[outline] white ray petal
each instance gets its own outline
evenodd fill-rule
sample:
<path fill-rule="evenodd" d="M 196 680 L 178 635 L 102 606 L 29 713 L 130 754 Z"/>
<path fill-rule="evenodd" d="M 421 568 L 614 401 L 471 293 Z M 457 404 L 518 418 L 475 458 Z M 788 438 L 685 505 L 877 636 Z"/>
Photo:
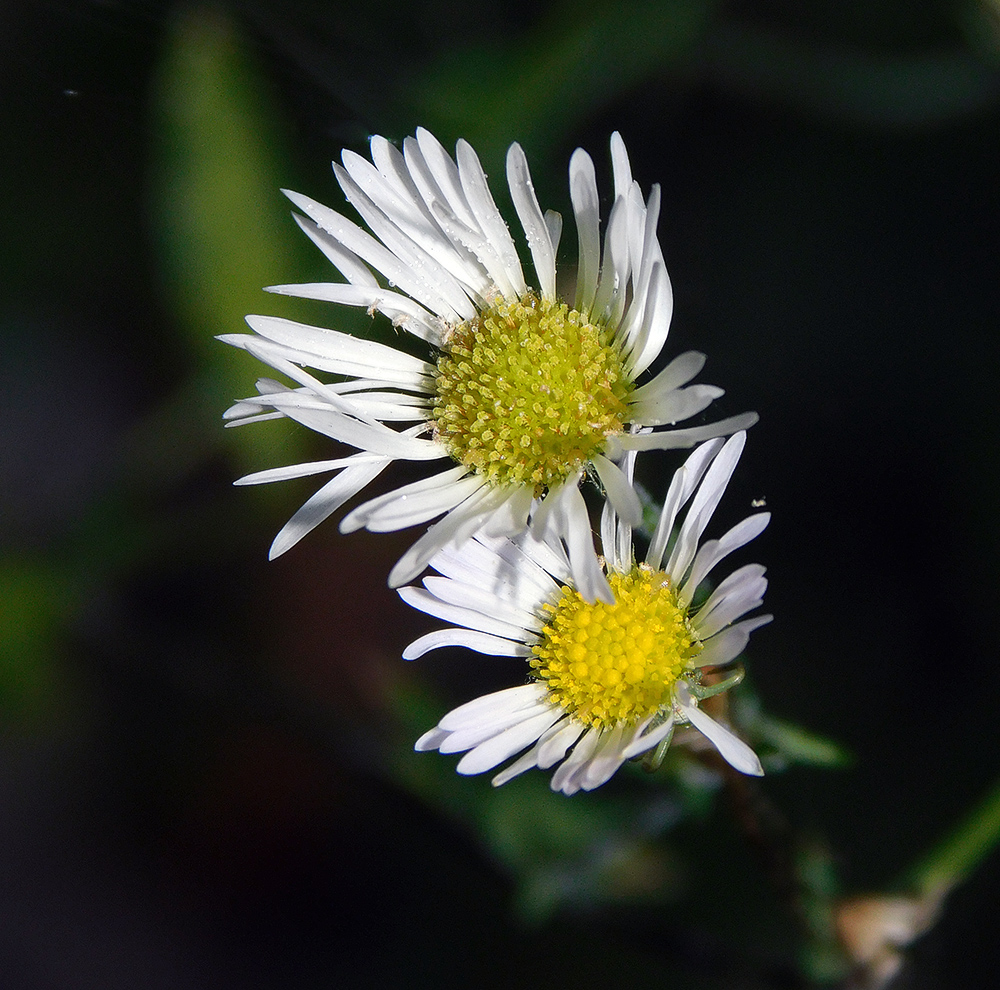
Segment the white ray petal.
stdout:
<path fill-rule="evenodd" d="M 686 384 L 701 371 L 707 358 L 703 353 L 691 350 L 684 352 L 673 359 L 652 379 L 632 392 L 629 401 L 655 401 Z"/>
<path fill-rule="evenodd" d="M 657 745 L 670 734 L 674 727 L 675 717 L 671 714 L 665 721 L 648 732 L 644 733 L 642 731 L 636 732 L 632 739 L 624 748 L 623 755 L 625 759 L 630 759 L 642 754 Z"/>
<path fill-rule="evenodd" d="M 692 500 L 689 511 L 683 523 L 666 568 L 677 584 L 681 583 L 693 558 L 702 535 L 721 499 L 743 451 L 747 434 L 740 432 L 726 441 L 713 461 Z"/>
<path fill-rule="evenodd" d="M 695 701 L 688 691 L 684 682 L 678 682 L 677 689 L 678 703 L 685 717 L 704 735 L 708 738 L 727 762 L 742 773 L 757 776 L 763 776 L 764 772 L 756 753 L 730 730 L 714 720 L 699 709 Z"/>
<path fill-rule="evenodd" d="M 714 439 L 698 447 L 674 474 L 662 507 L 661 514 L 647 553 L 646 562 L 654 569 L 659 570 L 679 511 L 687 502 L 693 493 L 718 450 L 723 446 L 722 439 Z"/>
<path fill-rule="evenodd" d="M 770 513 L 764 512 L 749 516 L 732 528 L 718 540 L 706 541 L 699 547 L 692 564 L 689 576 L 680 591 L 681 597 L 690 602 L 698 586 L 717 564 L 729 554 L 750 542 L 766 528 L 770 519 Z"/>
<path fill-rule="evenodd" d="M 497 787 L 501 786 L 517 776 L 537 766 L 538 742 L 535 746 L 491 780 L 492 786 Z"/>
<path fill-rule="evenodd" d="M 391 503 L 401 499 L 406 501 L 414 497 L 422 496 L 428 492 L 445 492 L 466 476 L 467 470 L 461 464 L 434 475 L 414 482 L 374 498 L 355 508 L 344 519 L 341 524 L 341 532 L 347 533 L 365 527 L 371 515 Z"/>
<path fill-rule="evenodd" d="M 563 228 L 563 220 L 562 215 L 558 212 L 550 209 L 545 211 L 544 219 L 549 238 L 551 243 L 554 256 L 557 256 Z"/>
<path fill-rule="evenodd" d="M 630 273 L 626 205 L 624 199 L 618 199 L 613 205 L 605 232 L 604 249 L 598 285 L 590 318 L 616 328 L 615 313 L 621 311 Z"/>
<path fill-rule="evenodd" d="M 650 450 L 682 449 L 716 437 L 725 436 L 748 429 L 758 421 L 758 415 L 752 411 L 699 427 L 694 427 L 676 430 L 656 431 L 646 434 L 626 435 L 619 437 L 622 448 L 639 451 Z"/>
<path fill-rule="evenodd" d="M 721 666 L 729 663 L 741 654 L 746 647 L 751 632 L 773 620 L 773 615 L 765 614 L 741 621 L 726 628 L 704 642 L 702 651 L 696 658 L 696 666 Z"/>
<path fill-rule="evenodd" d="M 328 482 L 309 498 L 293 515 L 276 536 L 269 550 L 269 559 L 274 559 L 287 551 L 376 477 L 391 462 L 387 457 L 375 461 L 345 468 L 339 475 Z"/>
<path fill-rule="evenodd" d="M 397 286 L 438 316 L 449 321 L 458 322 L 460 318 L 458 313 L 449 302 L 428 280 L 422 278 L 407 264 L 370 234 L 335 211 L 303 195 L 287 190 L 283 190 L 286 196 L 324 231 L 378 271 L 393 285 Z"/>
<path fill-rule="evenodd" d="M 519 724 L 510 727 L 500 734 L 483 742 L 464 756 L 456 768 L 459 773 L 468 775 L 480 773 L 491 769 L 508 758 L 536 741 L 546 729 L 562 716 L 561 709 L 551 706 L 546 710 Z"/>
<path fill-rule="evenodd" d="M 567 751 L 585 731 L 586 727 L 584 723 L 570 717 L 554 725 L 539 741 L 538 754 L 538 765 L 541 770 L 547 769 L 563 759 Z"/>
<path fill-rule="evenodd" d="M 390 587 L 397 587 L 415 578 L 442 548 L 452 542 L 462 543 L 483 527 L 487 520 L 501 505 L 506 493 L 483 484 L 479 489 L 432 526 L 403 555 L 390 571 L 388 582 Z"/>
<path fill-rule="evenodd" d="M 694 416 L 706 408 L 716 399 L 724 395 L 724 390 L 716 386 L 699 384 L 675 390 L 656 400 L 630 401 L 630 414 L 633 422 L 649 426 L 671 425 Z"/>
<path fill-rule="evenodd" d="M 624 761 L 623 749 L 624 751 L 623 739 L 624 723 L 618 722 L 610 732 L 605 732 L 602 738 L 600 747 L 587 765 L 580 779 L 581 788 L 589 791 L 607 782 L 620 767 Z"/>
<path fill-rule="evenodd" d="M 510 745 L 512 736 L 525 726 L 552 717 L 552 707 L 542 702 L 524 710 L 497 718 L 490 722 L 468 727 L 454 732 L 439 747 L 439 751 L 446 754 L 478 749 L 483 746 L 487 747 L 480 759 L 489 759 L 488 754 L 498 748 L 503 749 L 505 744 L 496 741 L 505 736 L 507 740 L 506 745 Z M 495 762 L 500 762 L 538 738 L 538 729 L 535 729 L 526 743 L 519 744 L 510 752 L 500 757 Z M 468 762 L 461 761 L 457 770 L 461 773 L 477 773 L 483 770 L 462 770 L 463 762 L 466 767 L 476 765 L 478 759 L 474 758 Z M 481 769 L 490 769 L 489 765 Z"/>
<path fill-rule="evenodd" d="M 421 286 L 421 292 L 431 298 L 440 297 L 463 319 L 472 319 L 476 314 L 475 307 L 464 290 L 452 276 L 449 270 L 435 260 L 433 256 L 404 232 L 398 224 L 386 216 L 364 192 L 344 168 L 334 163 L 333 170 L 348 200 L 358 211 L 371 230 L 383 243 L 412 273 L 416 285 Z"/>
<path fill-rule="evenodd" d="M 402 653 L 403 660 L 416 660 L 432 650 L 446 647 L 459 646 L 487 655 L 528 657 L 532 655 L 530 647 L 512 640 L 464 628 L 449 628 L 433 631 L 418 638 L 408 645 Z"/>
<path fill-rule="evenodd" d="M 437 750 L 439 746 L 444 740 L 448 738 L 449 733 L 435 726 L 420 736 L 414 745 L 414 751 L 421 752 Z"/>
<path fill-rule="evenodd" d="M 610 141 L 615 193 L 616 198 L 627 196 L 633 181 L 629 160 L 625 144 L 619 132 L 615 131 L 612 135 Z"/>
<path fill-rule="evenodd" d="M 552 790 L 560 791 L 570 797 L 580 789 L 578 778 L 600 743 L 602 731 L 593 725 L 575 746 L 569 756 L 554 772 L 550 784 Z"/>
<path fill-rule="evenodd" d="M 320 227 L 313 220 L 293 212 L 293 217 L 300 228 L 350 283 L 360 286 L 377 287 L 378 281 L 361 259 Z"/>
<path fill-rule="evenodd" d="M 617 465 L 600 454 L 595 454 L 592 461 L 605 491 L 608 500 L 618 515 L 628 526 L 635 527 L 642 522 L 642 505 L 632 485 Z"/>
<path fill-rule="evenodd" d="M 363 339 L 331 329 L 313 326 L 278 317 L 251 315 L 246 317 L 247 324 L 263 338 L 309 355 L 309 367 L 341 374 L 371 376 L 410 385 L 435 373 L 434 366 L 423 360 L 373 340 Z M 350 293 L 366 293 L 365 289 L 335 283 Z"/>
<path fill-rule="evenodd" d="M 483 481 L 479 476 L 468 474 L 453 481 L 448 485 L 440 485 L 414 493 L 401 496 L 387 501 L 375 508 L 369 508 L 364 514 L 364 527 L 372 532 L 391 532 L 426 522 L 453 508 L 483 488 Z"/>
<path fill-rule="evenodd" d="M 496 252 L 503 267 L 504 280 L 518 297 L 524 294 L 526 286 L 514 243 L 505 222 L 497 209 L 480 162 L 472 147 L 465 140 L 458 140 L 456 147 L 456 159 L 463 189 L 480 228 L 486 236 L 489 243 Z M 502 286 L 504 282 L 498 281 L 498 285 Z"/>
<path fill-rule="evenodd" d="M 479 588 L 441 576 L 430 575 L 423 578 L 422 583 L 434 595 L 442 601 L 471 610 L 518 627 L 522 633 L 521 641 L 534 638 L 534 634 L 540 632 L 543 624 L 534 611 L 522 608 L 512 602 L 501 600 L 490 590 Z"/>
<path fill-rule="evenodd" d="M 269 483 L 306 477 L 362 463 L 381 463 L 387 461 L 383 456 L 372 454 L 355 454 L 349 456 L 325 461 L 307 462 L 254 472 L 240 478 L 233 482 L 236 487 Z"/>
<path fill-rule="evenodd" d="M 546 693 L 546 689 L 537 683 L 531 683 L 501 690 L 474 699 L 461 705 L 445 715 L 439 722 L 439 726 L 448 731 L 457 731 L 499 717 L 503 717 L 506 713 L 520 711 L 534 706 Z"/>
<path fill-rule="evenodd" d="M 584 313 L 590 313 L 596 293 L 600 262 L 599 199 L 594 166 L 591 157 L 579 147 L 572 155 L 569 166 L 570 194 L 577 228 L 579 251 L 575 308 Z"/>
<path fill-rule="evenodd" d="M 746 613 L 761 605 L 768 584 L 762 565 L 750 564 L 732 573 L 718 586 L 693 619 L 692 623 L 699 637 L 707 639 Z"/>
<path fill-rule="evenodd" d="M 506 162 L 508 181 L 513 203 L 525 233 L 543 299 L 555 301 L 555 254 L 543 213 L 538 203 L 524 151 L 519 144 L 513 143 L 508 150 Z"/>

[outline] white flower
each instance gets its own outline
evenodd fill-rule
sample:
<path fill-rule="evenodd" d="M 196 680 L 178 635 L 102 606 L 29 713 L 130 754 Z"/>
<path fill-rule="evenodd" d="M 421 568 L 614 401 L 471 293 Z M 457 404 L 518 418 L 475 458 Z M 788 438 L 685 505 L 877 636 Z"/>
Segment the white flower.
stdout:
<path fill-rule="evenodd" d="M 537 289 L 527 284 L 512 236 L 494 203 L 478 158 L 469 144 L 459 140 L 454 161 L 430 133 L 421 129 L 399 150 L 378 135 L 371 140 L 372 163 L 347 150 L 335 177 L 370 231 L 299 193 L 285 193 L 304 214 L 295 220 L 348 281 L 271 287 L 271 291 L 379 311 L 427 345 L 427 360 L 375 341 L 265 315 L 246 318 L 254 334 L 224 335 L 219 339 L 249 351 L 299 385 L 293 388 L 269 379 L 258 381 L 259 396 L 238 402 L 225 414 L 231 425 L 287 416 L 354 449 L 354 454 L 250 474 L 237 483 L 253 484 L 337 471 L 298 511 L 275 538 L 270 557 L 279 555 L 356 494 L 394 460 L 451 461 L 447 468 L 354 508 L 341 522 L 341 530 L 392 531 L 428 522 L 442 515 L 391 570 L 390 584 L 396 586 L 416 577 L 439 548 L 477 533 L 515 535 L 530 525 L 537 538 L 564 541 L 579 590 L 590 600 L 611 594 L 595 556 L 580 482 L 588 473 L 599 481 L 622 518 L 638 522 L 640 502 L 617 464 L 626 450 L 680 448 L 750 426 L 755 413 L 681 431 L 640 429 L 674 424 L 703 410 L 722 390 L 710 385 L 687 385 L 704 364 L 704 355 L 687 351 L 640 387 L 635 382 L 661 352 L 669 328 L 673 295 L 656 234 L 660 198 L 658 186 L 644 203 L 619 134 L 611 136 L 614 194 L 601 252 L 598 195 L 592 159 L 579 148 L 570 160 L 569 181 L 579 243 L 575 296 L 570 305 L 557 295 L 555 259 L 562 226 L 560 215 L 539 209 L 523 150 L 515 143 L 507 152 L 507 181 L 535 268 Z M 335 383 L 318 380 L 306 367 L 337 376 Z"/>
<path fill-rule="evenodd" d="M 699 700 L 737 683 L 740 673 L 720 682 L 702 684 L 702 670 L 729 664 L 743 651 L 751 631 L 770 621 L 771 615 L 742 618 L 761 604 L 767 582 L 760 564 L 744 565 L 719 582 L 699 607 L 692 606 L 697 587 L 722 559 L 757 536 L 766 527 L 770 513 L 753 514 L 718 538 L 702 542 L 702 535 L 728 483 L 745 443 L 745 432 L 726 440 L 715 439 L 697 448 L 674 476 L 643 564 L 635 564 L 631 529 L 608 504 L 602 520 L 602 542 L 615 603 L 586 603 L 574 587 L 566 555 L 524 534 L 516 540 L 480 537 L 441 550 L 430 563 L 439 574 L 398 592 L 410 605 L 458 626 L 432 632 L 414 641 L 402 655 L 412 660 L 435 648 L 459 645 L 487 654 L 527 658 L 531 682 L 481 697 L 451 711 L 416 742 L 417 751 L 465 752 L 456 769 L 466 775 L 492 769 L 524 749 L 529 750 L 492 780 L 496 786 L 531 768 L 555 768 L 550 786 L 568 795 L 604 784 L 626 760 L 668 743 L 675 726 L 687 724 L 700 731 L 739 772 L 758 775 L 764 773 L 754 751 L 726 727 L 699 708 Z M 629 477 L 634 455 L 622 463 Z"/>

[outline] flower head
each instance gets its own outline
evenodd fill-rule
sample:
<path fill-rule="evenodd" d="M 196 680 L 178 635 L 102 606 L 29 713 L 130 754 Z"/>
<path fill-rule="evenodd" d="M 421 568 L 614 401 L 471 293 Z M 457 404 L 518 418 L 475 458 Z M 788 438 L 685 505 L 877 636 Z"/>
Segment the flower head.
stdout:
<path fill-rule="evenodd" d="M 381 136 L 371 139 L 371 162 L 348 150 L 334 170 L 341 187 L 369 230 L 299 193 L 285 193 L 303 213 L 297 223 L 343 275 L 345 282 L 274 286 L 271 291 L 379 311 L 427 345 L 425 357 L 339 332 L 263 315 L 246 318 L 254 333 L 219 338 L 246 350 L 293 380 L 297 388 L 262 378 L 258 396 L 238 402 L 225 414 L 231 425 L 286 416 L 357 450 L 330 460 L 258 472 L 240 480 L 244 485 L 336 471 L 287 523 L 272 544 L 271 557 L 283 552 L 357 493 L 394 460 L 450 460 L 449 467 L 354 508 L 341 522 L 341 529 L 395 530 L 440 519 L 413 545 L 389 574 L 394 587 L 415 577 L 442 546 L 475 534 L 516 535 L 530 526 L 536 537 L 564 542 L 580 593 L 589 601 L 611 598 L 611 590 L 594 554 L 587 511 L 579 487 L 585 475 L 597 479 L 623 520 L 638 522 L 640 501 L 618 466 L 626 450 L 685 447 L 744 428 L 756 421 L 753 413 L 690 429 L 655 430 L 696 414 L 722 393 L 714 386 L 688 384 L 705 362 L 698 352 L 683 353 L 642 386 L 637 380 L 663 349 L 672 313 L 672 292 L 656 233 L 659 187 L 644 202 L 619 134 L 611 137 L 614 195 L 601 250 L 598 195 L 593 162 L 580 148 L 571 157 L 568 177 L 580 248 L 572 300 L 557 293 L 556 258 L 562 223 L 559 214 L 540 210 L 521 146 L 512 144 L 507 156 L 508 187 L 532 257 L 537 285 L 528 285 L 509 229 L 497 209 L 478 158 L 467 142 L 459 141 L 454 160 L 430 133 L 421 129 L 398 150 Z M 305 368 L 338 376 L 324 383 Z"/>
<path fill-rule="evenodd" d="M 409 660 L 441 646 L 461 645 L 486 654 L 526 658 L 530 682 L 478 698 L 452 711 L 416 742 L 416 749 L 466 754 L 457 765 L 459 773 L 474 774 L 490 770 L 521 751 L 529 750 L 493 779 L 496 786 L 529 769 L 554 767 L 551 787 L 568 795 L 605 783 L 626 760 L 668 743 L 676 726 L 688 724 L 702 733 L 734 768 L 749 774 L 763 773 L 755 753 L 730 730 L 700 709 L 699 700 L 734 683 L 736 677 L 713 684 L 701 681 L 704 670 L 729 665 L 743 650 L 752 631 L 771 620 L 771 615 L 742 618 L 761 605 L 767 582 L 761 565 L 744 565 L 719 582 L 699 606 L 694 604 L 699 585 L 724 557 L 756 537 L 770 521 L 768 512 L 751 515 L 717 539 L 701 540 L 746 442 L 742 431 L 725 442 L 717 438 L 698 447 L 674 476 L 643 563 L 635 562 L 631 528 L 608 503 L 602 521 L 602 543 L 613 602 L 587 602 L 575 587 L 567 557 L 560 550 L 524 534 L 516 539 L 478 537 L 440 551 L 430 563 L 439 574 L 426 577 L 422 587 L 404 587 L 398 592 L 411 605 L 458 626 L 429 633 L 412 643 L 403 654 Z M 624 471 L 630 477 L 634 454 L 623 458 Z"/>

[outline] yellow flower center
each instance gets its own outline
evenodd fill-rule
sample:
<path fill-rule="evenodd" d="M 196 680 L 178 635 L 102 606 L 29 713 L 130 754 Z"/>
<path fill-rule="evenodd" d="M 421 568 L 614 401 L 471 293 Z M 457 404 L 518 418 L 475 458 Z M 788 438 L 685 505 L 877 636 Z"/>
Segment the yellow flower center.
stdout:
<path fill-rule="evenodd" d="M 610 332 L 589 323 L 580 312 L 530 294 L 514 302 L 501 300 L 451 332 L 437 364 L 437 394 L 433 411 L 437 436 L 456 460 L 500 487 L 513 483 L 533 485 L 536 495 L 568 478 L 602 450 L 608 434 L 622 431 L 627 418 L 626 400 L 633 388 L 617 348 L 610 344 Z"/>
<path fill-rule="evenodd" d="M 643 565 L 626 574 L 610 573 L 609 580 L 615 599 L 614 604 L 585 602 L 574 589 L 566 587 L 557 604 L 544 606 L 549 616 L 530 663 L 536 677 L 549 687 L 549 698 L 589 726 L 609 727 L 621 721 L 633 724 L 671 703 L 674 685 L 703 647 L 691 628 L 686 608 L 680 604 L 666 574 Z"/>

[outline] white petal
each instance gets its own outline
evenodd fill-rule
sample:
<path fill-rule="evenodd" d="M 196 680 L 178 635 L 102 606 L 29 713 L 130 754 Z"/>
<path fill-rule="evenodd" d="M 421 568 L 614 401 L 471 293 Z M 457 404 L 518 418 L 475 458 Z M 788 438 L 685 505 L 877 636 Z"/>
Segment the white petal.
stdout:
<path fill-rule="evenodd" d="M 630 397 L 632 401 L 658 400 L 672 391 L 688 383 L 700 372 L 706 362 L 706 355 L 696 351 L 687 351 L 674 358 L 651 380 L 633 391 Z"/>
<path fill-rule="evenodd" d="M 515 143 L 509 147 L 506 159 L 508 182 L 513 202 L 527 239 L 543 299 L 555 301 L 555 254 L 546 223 L 535 193 L 524 151 L 519 144 Z"/>
<path fill-rule="evenodd" d="M 532 610 L 522 608 L 510 602 L 501 599 L 491 590 L 483 589 L 444 577 L 429 575 L 423 579 L 424 586 L 436 597 L 445 602 L 475 611 L 518 627 L 526 637 L 541 630 L 543 624 Z"/>
<path fill-rule="evenodd" d="M 655 570 L 660 570 L 664 553 L 670 538 L 678 512 L 688 501 L 723 442 L 720 438 L 700 445 L 673 475 L 645 561 Z"/>
<path fill-rule="evenodd" d="M 714 459 L 692 500 L 690 508 L 681 527 L 678 538 L 665 569 L 677 584 L 681 583 L 692 561 L 700 539 L 723 495 L 745 446 L 746 434 L 741 431 L 726 442 Z"/>
<path fill-rule="evenodd" d="M 605 236 L 603 259 L 591 319 L 613 327 L 617 325 L 615 314 L 620 314 L 624 301 L 630 272 L 627 221 L 627 208 L 624 198 L 615 201 L 609 216 Z"/>
<path fill-rule="evenodd" d="M 316 327 L 277 317 L 252 315 L 245 318 L 248 325 L 260 336 L 316 358 L 322 364 L 309 360 L 309 367 L 340 374 L 368 376 L 407 384 L 435 374 L 434 366 L 425 361 L 373 340 L 367 340 L 326 328 Z M 366 294 L 368 289 L 338 284 L 334 284 L 348 293 Z"/>
<path fill-rule="evenodd" d="M 386 246 L 412 273 L 413 285 L 418 287 L 419 294 L 402 282 L 398 283 L 417 298 L 441 299 L 463 319 L 472 319 L 476 314 L 476 309 L 466 293 L 446 268 L 438 263 L 429 253 L 416 243 L 375 205 L 344 168 L 334 163 L 333 170 L 346 196 L 372 230 Z"/>
<path fill-rule="evenodd" d="M 595 298 L 600 264 L 599 198 L 594 167 L 591 157 L 582 149 L 578 148 L 571 157 L 569 166 L 570 192 L 578 234 L 579 254 L 575 309 L 589 314 Z"/>
<path fill-rule="evenodd" d="M 642 521 L 642 507 L 639 498 L 630 482 L 616 465 L 601 454 L 596 454 L 592 461 L 604 488 L 608 499 L 618 516 L 628 525 L 636 528 Z"/>
<path fill-rule="evenodd" d="M 693 416 L 705 409 L 713 401 L 724 394 L 724 390 L 715 386 L 704 384 L 699 384 L 676 390 L 657 400 L 631 401 L 629 405 L 632 422 L 650 426 L 670 425 Z"/>
<path fill-rule="evenodd" d="M 250 473 L 233 482 L 235 486 L 256 485 L 306 477 L 362 463 L 385 462 L 385 458 L 379 455 L 369 454 L 355 454 L 346 457 L 323 461 L 296 464 Z"/>
<path fill-rule="evenodd" d="M 592 603 L 599 599 L 609 603 L 614 601 L 610 586 L 596 556 L 586 504 L 579 490 L 578 476 L 574 476 L 547 493 L 533 520 L 532 531 L 539 541 L 563 540 L 566 545 L 574 584 L 581 597 Z"/>
<path fill-rule="evenodd" d="M 391 462 L 386 457 L 376 461 L 345 468 L 339 475 L 328 482 L 306 501 L 278 533 L 269 549 L 269 559 L 274 559 L 287 551 L 352 497 L 379 474 Z"/>
<path fill-rule="evenodd" d="M 506 494 L 501 490 L 490 489 L 485 483 L 473 494 L 428 529 L 426 533 L 411 546 L 390 571 L 388 582 L 390 587 L 397 587 L 415 578 L 442 548 L 452 542 L 461 543 L 483 527 L 492 513 L 498 509 Z"/>
<path fill-rule="evenodd" d="M 601 738 L 602 731 L 596 727 L 591 727 L 583 737 L 576 745 L 567 759 L 555 770 L 550 785 L 553 790 L 560 791 L 568 796 L 577 792 L 580 788 L 578 777 L 597 748 Z"/>
<path fill-rule="evenodd" d="M 526 290 L 523 274 L 514 243 L 505 222 L 497 209 L 478 158 L 470 145 L 462 139 L 456 144 L 456 158 L 463 189 L 480 228 L 484 233 L 491 247 L 496 253 L 503 267 L 502 277 L 496 281 L 506 295 L 505 285 L 509 285 L 515 296 L 522 296 Z"/>
<path fill-rule="evenodd" d="M 647 751 L 660 743 L 662 739 L 666 738 L 673 729 L 675 720 L 672 714 L 665 721 L 647 733 L 637 732 L 626 746 L 623 752 L 624 759 L 630 759 Z"/>
<path fill-rule="evenodd" d="M 554 256 L 557 255 L 561 238 L 563 226 L 563 222 L 562 215 L 558 212 L 550 209 L 545 211 L 544 219 L 549 238 L 551 243 Z"/>
<path fill-rule="evenodd" d="M 674 305 L 672 285 L 665 267 L 662 263 L 657 263 L 653 268 L 646 297 L 641 328 L 637 335 L 629 359 L 629 365 L 633 376 L 637 376 L 648 367 L 661 351 L 669 331 Z"/>
<path fill-rule="evenodd" d="M 503 600 L 510 600 L 525 610 L 534 612 L 541 603 L 551 598 L 558 588 L 551 576 L 507 539 L 497 540 L 494 548 L 481 532 L 475 538 L 457 546 L 450 544 L 443 547 L 431 560 L 431 565 L 444 576 L 484 590 Z"/>
<path fill-rule="evenodd" d="M 646 434 L 626 434 L 619 437 L 622 448 L 640 451 L 659 449 L 664 450 L 690 447 L 705 440 L 746 430 L 756 423 L 759 417 L 755 412 L 748 412 L 703 426 L 687 428 L 678 430 L 656 431 Z"/>
<path fill-rule="evenodd" d="M 722 666 L 732 661 L 743 652 L 749 640 L 750 633 L 773 620 L 773 616 L 768 614 L 753 617 L 729 626 L 704 642 L 703 647 L 696 660 L 697 666 Z"/>
<path fill-rule="evenodd" d="M 450 712 L 441 719 L 439 725 L 449 731 L 464 729 L 498 717 L 503 717 L 507 713 L 519 711 L 532 707 L 548 692 L 541 684 L 532 683 L 503 690 L 479 697 L 460 706 Z"/>
<path fill-rule="evenodd" d="M 734 572 L 719 585 L 692 620 L 693 627 L 700 638 L 709 638 L 746 613 L 761 605 L 767 585 L 763 566 L 750 564 Z"/>
<path fill-rule="evenodd" d="M 439 747 L 440 752 L 446 754 L 463 752 L 477 749 L 492 742 L 495 748 L 503 745 L 493 741 L 526 724 L 532 723 L 539 717 L 545 718 L 552 715 L 552 707 L 542 701 L 535 705 L 517 712 L 512 712 L 495 718 L 490 721 L 470 726 L 453 732 Z M 459 772 L 482 772 L 479 770 L 463 771 L 459 763 Z M 463 765 L 468 766 L 477 763 L 475 759 Z M 511 752 L 515 752 L 527 744 L 522 744 Z M 499 758 L 502 760 L 507 758 L 508 754 Z M 537 730 L 531 741 L 537 737 Z"/>
<path fill-rule="evenodd" d="M 426 589 L 413 586 L 398 588 L 399 596 L 408 604 L 428 614 L 452 623 L 519 642 L 523 642 L 526 632 L 519 626 L 484 614 L 480 612 L 442 601 Z"/>
<path fill-rule="evenodd" d="M 448 738 L 449 733 L 437 727 L 436 726 L 419 737 L 414 746 L 415 751 L 422 752 L 426 751 L 437 750 L 439 746 L 444 740 Z"/>
<path fill-rule="evenodd" d="M 449 321 L 459 322 L 461 318 L 446 296 L 371 235 L 335 211 L 303 195 L 287 190 L 282 191 L 323 230 L 382 274 L 390 284 L 398 287 L 437 315 Z"/>
<path fill-rule="evenodd" d="M 480 491 L 485 486 L 480 476 L 472 474 L 464 474 L 446 485 L 442 484 L 431 489 L 409 494 L 401 494 L 402 490 L 393 493 L 395 497 L 375 508 L 368 508 L 364 515 L 364 527 L 372 532 L 391 532 L 423 523 L 435 518 L 452 509 L 466 499 Z"/>
<path fill-rule="evenodd" d="M 410 297 L 379 286 L 353 285 L 337 282 L 333 283 L 298 283 L 268 286 L 266 291 L 283 295 L 329 302 L 379 312 L 398 325 L 422 339 L 439 346 L 441 342 L 441 331 L 442 321 Z M 310 364 L 314 368 L 320 365 Z"/>
<path fill-rule="evenodd" d="M 724 759 L 737 770 L 748 775 L 762 776 L 764 772 L 758 757 L 751 748 L 728 729 L 708 716 L 697 707 L 687 690 L 683 682 L 678 682 L 678 702 L 685 717 L 712 742 Z"/>
<path fill-rule="evenodd" d="M 432 476 L 424 478 L 372 499 L 357 507 L 341 521 L 341 532 L 348 533 L 366 526 L 373 515 L 395 502 L 409 503 L 414 499 L 424 499 L 428 494 L 444 503 L 448 501 L 448 496 L 455 491 L 454 486 L 466 478 L 467 470 L 464 466 L 458 465 Z M 459 501 L 466 496 L 462 494 L 456 499 Z"/>
<path fill-rule="evenodd" d="M 407 646 L 402 655 L 403 659 L 413 661 L 431 651 L 442 647 L 459 646 L 487 655 L 528 657 L 532 655 L 531 649 L 522 643 L 469 629 L 449 628 L 431 632 L 415 640 Z"/>
<path fill-rule="evenodd" d="M 770 519 L 770 513 L 765 512 L 749 516 L 732 528 L 718 540 L 705 541 L 696 554 L 688 577 L 680 592 L 681 597 L 688 601 L 692 599 L 698 586 L 717 564 L 729 554 L 750 542 L 764 530 Z"/>
<path fill-rule="evenodd" d="M 548 709 L 523 722 L 513 726 L 479 745 L 464 756 L 456 768 L 459 773 L 469 775 L 483 772 L 494 767 L 537 740 L 547 728 L 562 716 L 561 709 L 550 705 Z"/>
<path fill-rule="evenodd" d="M 607 782 L 624 762 L 623 747 L 624 723 L 618 722 L 610 732 L 605 732 L 598 750 L 590 761 L 580 778 L 581 788 L 589 791 Z"/>
<path fill-rule="evenodd" d="M 362 286 L 377 287 L 378 283 L 375 277 L 357 255 L 342 245 L 318 226 L 314 221 L 293 212 L 293 217 L 298 225 L 339 271 L 354 285 Z"/>
<path fill-rule="evenodd" d="M 500 773 L 495 776 L 491 781 L 492 786 L 497 787 L 501 786 L 517 776 L 537 766 L 537 742 L 534 747 Z"/>
<path fill-rule="evenodd" d="M 567 751 L 585 731 L 586 727 L 584 723 L 572 718 L 568 718 L 562 722 L 558 723 L 539 741 L 538 756 L 538 765 L 540 769 L 547 769 L 562 759 Z"/>
<path fill-rule="evenodd" d="M 612 135 L 610 141 L 615 193 L 616 197 L 626 197 L 633 181 L 626 147 L 620 133 L 616 131 Z"/>

